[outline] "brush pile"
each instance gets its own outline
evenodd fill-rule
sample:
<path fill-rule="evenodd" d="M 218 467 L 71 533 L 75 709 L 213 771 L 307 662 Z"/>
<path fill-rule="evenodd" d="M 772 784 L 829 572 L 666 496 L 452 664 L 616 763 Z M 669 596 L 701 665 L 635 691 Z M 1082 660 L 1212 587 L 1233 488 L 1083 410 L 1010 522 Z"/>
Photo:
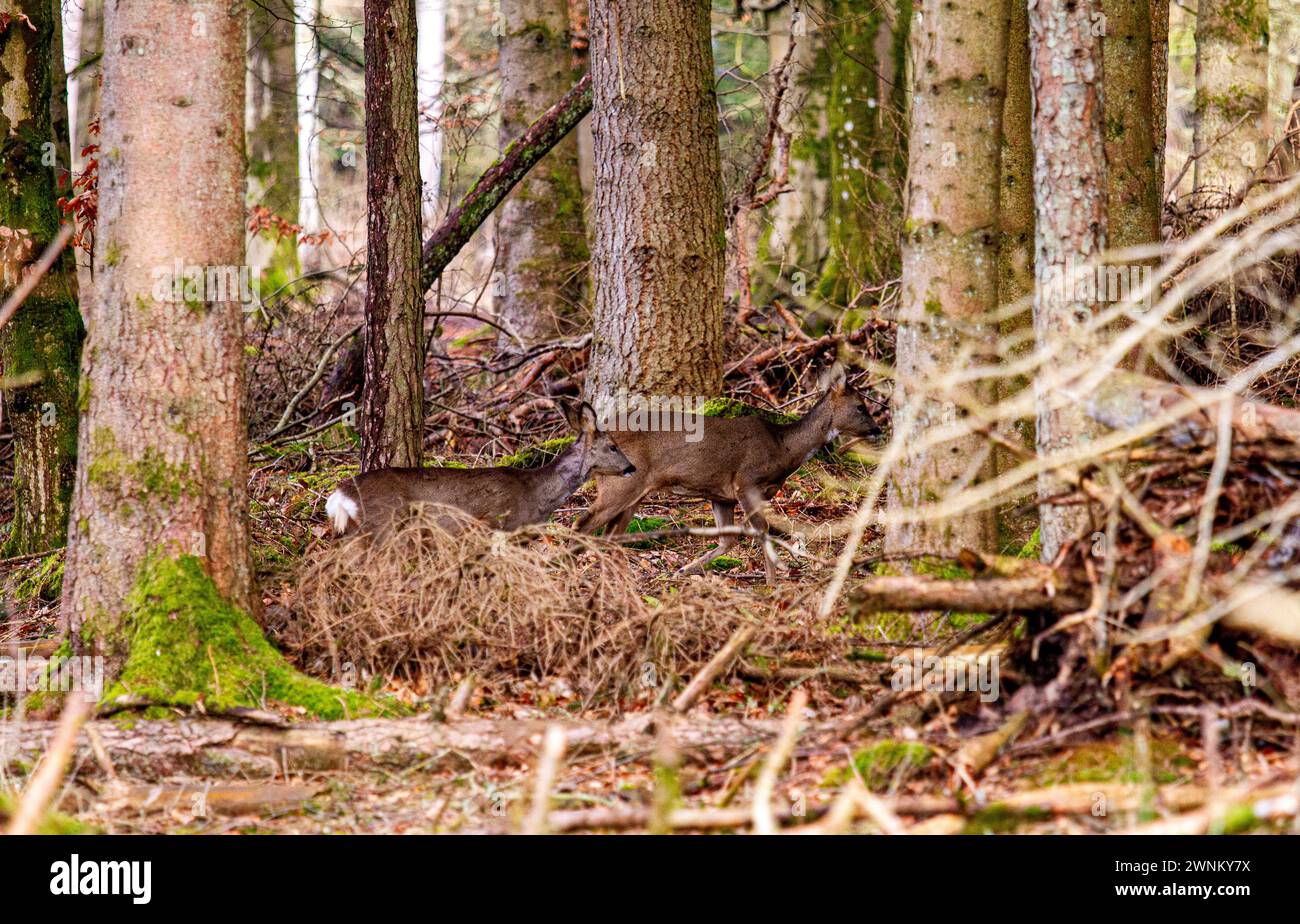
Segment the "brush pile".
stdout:
<path fill-rule="evenodd" d="M 360 537 L 316 550 L 301 568 L 289 626 L 280 640 L 311 673 L 345 677 L 350 666 L 363 678 L 379 675 L 403 678 L 417 689 L 434 690 L 469 674 L 563 680 L 585 699 L 602 696 L 616 699 L 665 693 L 698 669 L 743 625 L 755 626 L 752 649 L 778 661 L 833 661 L 842 647 L 802 615 L 791 617 L 789 598 L 757 596 L 712 577 L 656 585 L 638 572 L 637 554 L 615 544 L 557 527 L 524 529 L 510 534 L 494 531 L 451 508 L 428 509 L 382 543 Z"/>

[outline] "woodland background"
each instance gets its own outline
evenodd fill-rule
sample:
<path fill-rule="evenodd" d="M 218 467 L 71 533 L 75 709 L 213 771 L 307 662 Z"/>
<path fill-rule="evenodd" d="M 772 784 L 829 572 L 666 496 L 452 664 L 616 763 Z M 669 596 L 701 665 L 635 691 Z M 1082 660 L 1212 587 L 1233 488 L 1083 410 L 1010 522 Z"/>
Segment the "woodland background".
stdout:
<path fill-rule="evenodd" d="M 0 1 L 0 347 L 4 392 L 0 645 L 20 659 L 102 657 L 102 697 L 0 691 L 0 811 L 12 830 L 363 831 L 756 830 L 911 832 L 1282 832 L 1296 819 L 1300 661 L 1296 216 L 1298 7 L 1279 0 L 888 0 L 506 0 Z M 541 465 L 565 445 L 561 403 L 619 393 L 714 396 L 709 414 L 798 417 L 835 361 L 891 426 L 883 441 L 828 447 L 801 467 L 767 511 L 789 571 L 765 587 L 756 536 L 699 578 L 674 573 L 719 537 L 701 503 L 656 497 L 618 542 L 568 529 L 592 498 L 585 488 L 540 530 L 410 535 L 382 550 L 336 543 L 327 533 L 322 500 L 344 476 L 388 465 Z M 922 690 L 898 682 L 913 656 L 939 664 L 942 683 Z M 951 681 L 994 671 L 992 700 Z"/>

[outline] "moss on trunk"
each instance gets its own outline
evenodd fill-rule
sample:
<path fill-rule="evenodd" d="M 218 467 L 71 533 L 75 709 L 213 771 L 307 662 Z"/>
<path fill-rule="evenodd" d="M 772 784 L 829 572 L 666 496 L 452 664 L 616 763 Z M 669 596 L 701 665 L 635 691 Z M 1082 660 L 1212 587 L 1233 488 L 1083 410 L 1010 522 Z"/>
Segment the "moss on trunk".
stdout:
<path fill-rule="evenodd" d="M 106 706 L 124 702 L 221 712 L 242 708 L 264 708 L 273 703 L 303 708 L 310 715 L 324 719 L 341 719 L 396 710 L 356 691 L 334 687 L 300 674 L 269 644 L 252 617 L 226 602 L 196 556 L 158 557 L 146 561 L 120 620 L 88 621 L 83 630 L 120 650 L 126 661 L 118 678 L 103 694 Z"/>
<path fill-rule="evenodd" d="M 14 476 L 15 514 L 0 557 L 44 551 L 63 544 L 75 470 L 78 372 L 83 331 L 77 300 L 75 265 L 71 252 L 66 252 L 0 334 L 0 362 L 6 376 L 40 375 L 37 383 L 5 392 L 6 411 L 15 434 Z M 0 36 L 0 226 L 26 233 L 32 241 L 31 261 L 57 236 L 61 215 L 57 204 L 56 167 L 66 167 L 67 151 L 56 139 L 50 112 L 51 82 L 62 77 L 52 70 L 56 25 L 51 4 L 28 0 L 8 6 L 29 19 L 31 27 L 17 19 Z M 0 285 L 0 297 L 17 281 L 17 265 Z"/>
<path fill-rule="evenodd" d="M 899 275 L 899 231 L 903 181 L 906 171 L 906 108 L 905 65 L 911 9 L 911 0 L 902 0 L 888 13 L 883 5 L 866 11 L 856 3 L 841 0 L 834 5 L 835 30 L 829 46 L 830 90 L 827 105 L 829 137 L 829 252 L 818 286 L 818 296 L 840 305 L 849 304 L 862 288 Z"/>

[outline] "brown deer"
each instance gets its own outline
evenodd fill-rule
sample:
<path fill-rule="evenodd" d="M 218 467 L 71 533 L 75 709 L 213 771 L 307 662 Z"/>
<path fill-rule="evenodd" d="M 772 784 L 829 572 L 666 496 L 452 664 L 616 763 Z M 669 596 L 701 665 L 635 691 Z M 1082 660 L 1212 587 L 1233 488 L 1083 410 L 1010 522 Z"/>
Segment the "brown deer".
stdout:
<path fill-rule="evenodd" d="M 434 504 L 456 507 L 496 529 L 511 530 L 530 524 L 542 523 L 594 473 L 605 477 L 630 476 L 636 470 L 609 435 L 599 429 L 596 413 L 585 403 L 576 408 L 565 406 L 566 419 L 577 435 L 575 442 L 549 464 L 532 470 L 507 466 L 476 468 L 382 468 L 347 479 L 329 496 L 325 508 L 336 532 L 341 535 L 354 532 L 385 533 L 417 504 Z"/>
<path fill-rule="evenodd" d="M 611 435 L 636 468 L 635 476 L 621 479 L 597 477 L 597 498 L 577 526 L 588 533 L 607 527 L 607 536 L 625 531 L 640 503 L 653 491 L 666 490 L 678 495 L 698 496 L 710 501 L 718 528 L 734 527 L 736 504 L 740 505 L 749 524 L 765 535 L 769 529 L 762 511 L 792 473 L 821 448 L 839 435 L 874 438 L 883 430 L 860 396 L 848 386 L 843 366 L 834 365 L 827 376 L 825 393 L 802 419 L 788 424 L 773 423 L 756 416 L 733 418 L 707 417 L 672 431 L 611 431 Z M 737 535 L 721 535 L 717 547 L 683 567 L 683 573 L 700 573 L 710 561 L 729 552 L 740 541 Z M 769 543 L 763 541 L 767 582 L 774 582 L 777 563 Z"/>

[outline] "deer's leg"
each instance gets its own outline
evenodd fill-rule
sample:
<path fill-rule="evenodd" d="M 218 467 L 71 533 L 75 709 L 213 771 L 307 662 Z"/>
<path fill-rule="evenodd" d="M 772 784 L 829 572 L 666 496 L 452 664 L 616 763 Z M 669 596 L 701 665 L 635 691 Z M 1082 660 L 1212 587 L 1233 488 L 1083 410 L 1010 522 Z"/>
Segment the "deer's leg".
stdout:
<path fill-rule="evenodd" d="M 749 487 L 739 491 L 747 524 L 751 525 L 761 533 L 759 539 L 764 557 L 766 581 L 769 585 L 775 584 L 777 572 L 786 570 L 777 557 L 774 548 L 768 539 L 768 524 L 762 512 L 766 505 L 766 500 L 761 492 L 757 488 Z"/>
<path fill-rule="evenodd" d="M 707 564 L 724 555 L 737 545 L 739 537 L 735 535 L 722 535 L 715 547 L 680 569 L 680 574 L 703 574 Z M 732 501 L 712 501 L 712 507 L 716 526 L 720 529 L 735 525 L 735 515 L 736 503 Z"/>
<path fill-rule="evenodd" d="M 580 519 L 577 525 L 578 531 L 591 534 L 625 515 L 628 522 L 645 493 L 643 485 L 638 481 L 621 478 L 599 478 L 597 482 L 597 496 L 591 507 Z M 612 535 L 620 530 L 612 528 L 606 532 Z"/>

